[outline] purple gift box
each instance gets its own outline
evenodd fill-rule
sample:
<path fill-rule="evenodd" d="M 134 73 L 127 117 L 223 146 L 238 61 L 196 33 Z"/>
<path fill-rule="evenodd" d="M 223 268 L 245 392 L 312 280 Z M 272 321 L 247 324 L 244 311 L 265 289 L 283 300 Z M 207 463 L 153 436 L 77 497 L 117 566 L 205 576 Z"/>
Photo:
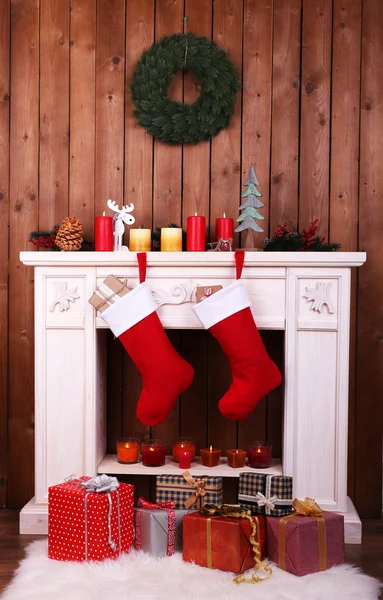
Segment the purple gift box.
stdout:
<path fill-rule="evenodd" d="M 323 526 L 319 525 L 317 518 L 301 516 L 290 518 L 267 517 L 267 536 L 268 558 L 290 573 L 301 576 L 316 572 L 344 563 L 344 516 L 331 512 L 322 512 Z M 320 553 L 321 539 L 322 541 L 322 548 Z M 322 526 L 322 533 L 318 530 Z"/>

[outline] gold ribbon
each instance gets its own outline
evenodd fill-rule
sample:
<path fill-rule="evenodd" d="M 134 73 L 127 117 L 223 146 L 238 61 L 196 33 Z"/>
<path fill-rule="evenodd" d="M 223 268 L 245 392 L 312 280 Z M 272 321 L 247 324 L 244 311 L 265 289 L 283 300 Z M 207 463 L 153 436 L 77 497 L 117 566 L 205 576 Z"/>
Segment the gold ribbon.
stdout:
<path fill-rule="evenodd" d="M 206 483 L 205 479 L 197 481 L 192 477 L 188 471 L 185 471 L 182 475 L 190 486 L 195 488 L 195 492 L 189 499 L 184 502 L 185 508 L 188 509 L 200 498 L 206 496 L 207 492 L 204 488 L 205 488 Z"/>
<path fill-rule="evenodd" d="M 260 531 L 258 517 L 251 517 L 251 510 L 242 510 L 239 505 L 223 504 L 219 506 L 212 504 L 206 504 L 200 509 L 200 513 L 208 516 L 206 523 L 207 564 L 207 568 L 213 568 L 212 561 L 212 517 L 243 518 L 249 520 L 252 530 L 250 537 L 250 541 L 254 555 L 254 565 L 257 570 L 262 568 L 266 576 L 261 577 L 255 573 L 250 578 L 246 578 L 242 575 L 239 575 L 233 579 L 233 582 L 238 584 L 242 582 L 250 583 L 254 584 L 269 578 L 272 573 L 271 567 L 266 562 L 261 561 L 260 542 Z"/>
<path fill-rule="evenodd" d="M 304 500 L 294 499 L 292 506 L 295 512 L 292 514 L 281 518 L 278 525 L 278 564 L 281 569 L 286 570 L 286 531 L 288 521 L 294 519 L 301 517 L 307 517 L 316 519 L 318 530 L 319 571 L 323 571 L 327 569 L 327 551 L 326 528 L 326 523 L 322 516 L 322 511 L 314 499 L 308 498 L 306 497 Z"/>

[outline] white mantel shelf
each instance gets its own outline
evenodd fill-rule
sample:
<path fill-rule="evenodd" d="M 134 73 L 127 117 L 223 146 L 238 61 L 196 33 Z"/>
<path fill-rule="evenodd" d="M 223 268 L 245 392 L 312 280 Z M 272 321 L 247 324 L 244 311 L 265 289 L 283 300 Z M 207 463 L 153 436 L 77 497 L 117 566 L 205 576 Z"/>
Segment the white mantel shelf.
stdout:
<path fill-rule="evenodd" d="M 158 467 L 150 467 L 142 465 L 142 463 L 128 464 L 122 464 L 117 461 L 117 456 L 109 454 L 103 460 L 98 467 L 98 474 L 106 473 L 118 475 L 120 474 L 129 475 L 180 475 L 186 470 L 179 468 L 178 463 L 174 462 L 171 456 L 166 456 L 165 465 Z M 197 459 L 191 463 L 191 467 L 187 470 L 194 476 L 203 476 L 203 475 L 238 478 L 241 472 L 259 473 L 269 475 L 282 475 L 282 465 L 280 460 L 273 458 L 271 468 L 258 469 L 252 468 L 246 465 L 242 468 L 233 468 L 228 465 L 226 458 L 220 458 L 219 464 L 215 467 L 206 467 L 202 465 L 198 456 Z"/>
<path fill-rule="evenodd" d="M 273 252 L 255 251 L 245 253 L 245 266 L 252 267 L 317 267 L 321 266 L 328 267 L 360 267 L 366 260 L 366 253 L 362 252 Z M 118 266 L 129 266 L 137 264 L 136 253 L 124 251 L 118 252 L 64 252 L 34 251 L 32 252 L 20 252 L 20 260 L 27 266 L 97 266 L 101 267 Z M 220 252 L 148 252 L 147 257 L 147 267 L 157 266 L 170 267 L 174 266 L 187 267 L 194 267 L 201 264 L 206 267 L 214 266 L 225 267 L 232 267 L 234 262 L 234 253 Z"/>
<path fill-rule="evenodd" d="M 293 496 L 315 498 L 322 509 L 336 511 L 345 514 L 346 542 L 361 542 L 361 523 L 347 493 L 348 388 L 351 268 L 362 266 L 366 259 L 366 253 L 328 252 L 260 252 L 246 252 L 242 278 L 251 302 L 251 309 L 259 329 L 284 330 L 284 403 L 282 464 L 274 464 L 270 472 L 293 476 Z M 114 456 L 106 455 L 106 363 L 105 322 L 87 301 L 110 273 L 127 280 L 131 289 L 138 285 L 137 255 L 129 252 L 55 252 L 36 251 L 20 253 L 21 262 L 34 268 L 35 294 L 35 496 L 20 512 L 20 532 L 25 533 L 47 533 L 47 494 L 49 486 L 62 481 L 72 473 L 92 476 L 100 472 L 132 474 L 159 474 L 140 464 L 129 466 L 118 464 Z M 201 326 L 192 309 L 197 286 L 228 285 L 236 279 L 234 253 L 204 252 L 161 253 L 153 252 L 147 255 L 147 282 L 158 305 L 158 315 L 165 328 L 198 330 Z M 239 471 L 222 464 L 208 472 L 226 477 L 238 476 Z M 180 470 L 169 461 L 164 468 L 171 474 Z M 207 469 L 193 465 L 191 472 L 197 474 Z"/>

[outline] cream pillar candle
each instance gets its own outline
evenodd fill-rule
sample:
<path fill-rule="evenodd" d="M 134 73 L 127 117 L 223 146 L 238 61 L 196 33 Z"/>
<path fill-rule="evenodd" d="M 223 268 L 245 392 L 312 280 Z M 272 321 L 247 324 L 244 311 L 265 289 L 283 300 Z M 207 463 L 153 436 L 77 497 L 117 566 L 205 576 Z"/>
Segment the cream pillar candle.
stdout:
<path fill-rule="evenodd" d="M 161 251 L 166 252 L 182 252 L 182 229 L 174 227 L 175 228 L 161 228 Z"/>
<path fill-rule="evenodd" d="M 130 243 L 129 248 L 131 252 L 151 252 L 151 229 L 130 229 Z"/>

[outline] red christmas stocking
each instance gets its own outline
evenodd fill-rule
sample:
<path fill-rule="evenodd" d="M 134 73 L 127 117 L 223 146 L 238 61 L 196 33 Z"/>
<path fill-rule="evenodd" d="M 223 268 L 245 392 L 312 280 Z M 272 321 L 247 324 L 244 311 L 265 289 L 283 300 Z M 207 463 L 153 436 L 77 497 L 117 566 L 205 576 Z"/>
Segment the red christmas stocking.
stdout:
<path fill-rule="evenodd" d="M 136 413 L 138 420 L 145 425 L 151 426 L 161 423 L 166 419 L 178 397 L 191 385 L 194 373 L 194 369 L 190 364 L 180 357 L 172 345 L 164 329 L 156 312 L 157 305 L 153 298 L 149 286 L 145 283 L 146 269 L 146 254 L 141 252 L 138 256 L 140 276 L 140 284 L 116 303 L 110 306 L 102 313 L 102 317 L 115 335 L 119 339 L 139 370 L 142 377 L 143 387 L 137 406 Z"/>
<path fill-rule="evenodd" d="M 282 378 L 278 368 L 268 355 L 252 315 L 250 307 L 251 303 L 243 283 L 240 279 L 244 260 L 244 252 L 237 251 L 235 255 L 237 270 L 237 281 L 196 305 L 193 309 L 205 329 L 209 329 L 212 334 L 219 342 L 230 363 L 232 374 L 232 385 L 219 402 L 219 409 L 224 416 L 235 421 L 243 421 L 266 394 L 281 384 Z"/>

